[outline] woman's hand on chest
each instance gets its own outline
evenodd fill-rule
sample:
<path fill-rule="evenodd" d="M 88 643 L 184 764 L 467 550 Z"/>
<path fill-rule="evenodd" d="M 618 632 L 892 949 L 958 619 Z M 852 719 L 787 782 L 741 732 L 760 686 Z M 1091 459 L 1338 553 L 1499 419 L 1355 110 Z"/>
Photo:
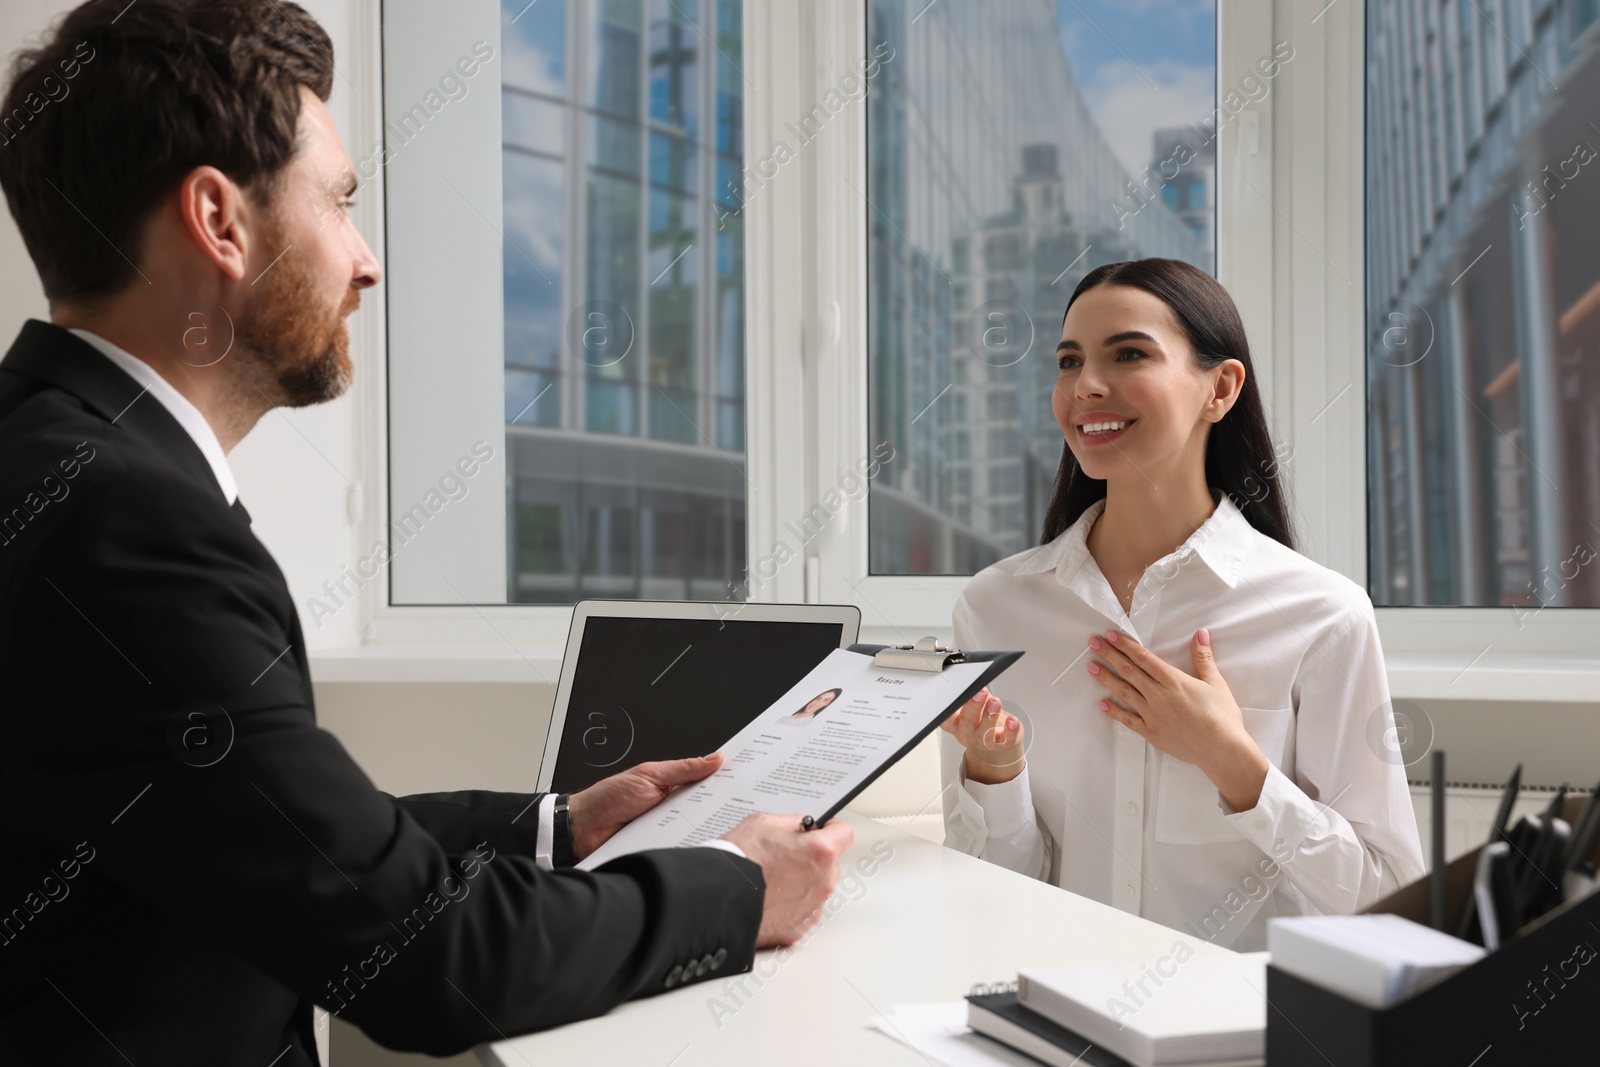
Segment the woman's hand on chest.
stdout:
<path fill-rule="evenodd" d="M 1237 812 L 1255 807 L 1270 764 L 1245 727 L 1243 714 L 1215 663 L 1207 631 L 1201 629 L 1190 639 L 1195 676 L 1171 666 L 1130 636 L 1114 630 L 1089 638 L 1089 647 L 1102 658 L 1086 665 L 1090 675 L 1110 692 L 1100 705 L 1102 711 L 1171 757 L 1197 765 L 1218 788 L 1224 798 Z"/>

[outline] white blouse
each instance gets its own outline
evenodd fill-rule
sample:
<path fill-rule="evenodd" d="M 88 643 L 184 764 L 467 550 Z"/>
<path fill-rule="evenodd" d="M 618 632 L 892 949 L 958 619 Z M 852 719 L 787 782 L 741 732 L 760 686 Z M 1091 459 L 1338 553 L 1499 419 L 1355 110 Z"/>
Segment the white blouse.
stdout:
<path fill-rule="evenodd" d="M 989 785 L 965 781 L 962 745 L 940 731 L 946 845 L 1241 952 L 1264 949 L 1267 919 L 1277 915 L 1351 913 L 1425 873 L 1412 803 L 1400 756 L 1389 743 L 1393 716 L 1375 614 L 1365 589 L 1254 529 L 1232 501 L 1213 487 L 1214 513 L 1183 545 L 1144 571 L 1126 614 L 1086 546 L 1087 534 L 1106 504 L 1099 500 L 1053 542 L 1004 559 L 975 575 L 957 602 L 953 622 L 957 648 L 1026 651 L 990 688 L 1025 725 L 1026 769 L 1011 782 Z M 1235 812 L 1197 766 L 1166 755 L 1097 708 L 1111 693 L 1087 672 L 1089 636 L 1114 628 L 1129 634 L 1168 663 L 1194 674 L 1189 642 L 1197 629 L 1208 628 L 1218 668 L 1242 711 L 1245 726 L 1272 764 L 1255 808 Z"/>

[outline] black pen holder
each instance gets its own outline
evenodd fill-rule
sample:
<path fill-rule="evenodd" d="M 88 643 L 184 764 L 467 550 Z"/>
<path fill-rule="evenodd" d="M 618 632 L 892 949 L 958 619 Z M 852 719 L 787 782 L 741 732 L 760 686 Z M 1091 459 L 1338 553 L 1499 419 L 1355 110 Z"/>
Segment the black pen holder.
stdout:
<path fill-rule="evenodd" d="M 1600 896 L 1599 891 L 1568 902 L 1529 923 L 1486 957 L 1387 1009 L 1374 1009 L 1270 966 L 1267 971 L 1266 1067 L 1413 1067 L 1435 1063 L 1469 1067 L 1578 1062 L 1591 1055 L 1596 1033 L 1596 1005 L 1600 1000 Z M 1454 930 L 1470 896 L 1481 847 L 1447 864 L 1447 930 Z M 1363 909 L 1368 913 L 1393 913 L 1423 924 L 1429 923 L 1430 888 L 1426 877 Z M 1562 817 L 1574 823 L 1586 796 L 1567 799 Z"/>

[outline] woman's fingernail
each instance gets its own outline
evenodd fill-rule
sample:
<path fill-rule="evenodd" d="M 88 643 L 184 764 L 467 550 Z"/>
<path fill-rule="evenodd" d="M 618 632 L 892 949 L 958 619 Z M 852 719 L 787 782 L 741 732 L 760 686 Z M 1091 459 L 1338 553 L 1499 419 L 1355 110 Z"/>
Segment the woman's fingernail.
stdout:
<path fill-rule="evenodd" d="M 1089 673 L 1098 674 L 1100 670 L 1099 664 L 1095 662 L 1091 662 L 1088 666 Z"/>
<path fill-rule="evenodd" d="M 1098 637 L 1091 637 L 1089 640 L 1089 646 L 1096 651 L 1102 647 L 1102 643 Z"/>
<path fill-rule="evenodd" d="M 1099 708 L 1103 711 L 1109 711 L 1109 705 L 1107 701 L 1101 700 L 1099 703 Z"/>
<path fill-rule="evenodd" d="M 1118 634 L 1114 631 L 1108 631 L 1107 636 L 1108 640 L 1114 643 L 1118 640 Z"/>

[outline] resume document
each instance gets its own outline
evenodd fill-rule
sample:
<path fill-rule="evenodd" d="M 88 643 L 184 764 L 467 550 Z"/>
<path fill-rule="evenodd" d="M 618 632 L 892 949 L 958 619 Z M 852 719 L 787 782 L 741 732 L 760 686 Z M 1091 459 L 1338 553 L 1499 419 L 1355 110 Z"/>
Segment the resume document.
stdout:
<path fill-rule="evenodd" d="M 884 768 L 908 751 L 929 728 L 954 712 L 960 698 L 1000 665 L 984 661 L 949 665 L 939 672 L 876 667 L 872 656 L 837 648 L 788 692 L 720 748 L 726 758 L 721 769 L 704 780 L 679 788 L 654 808 L 634 820 L 576 866 L 589 870 L 622 855 L 655 848 L 696 846 L 723 836 L 752 812 L 810 815 L 819 822 L 838 810 Z"/>

